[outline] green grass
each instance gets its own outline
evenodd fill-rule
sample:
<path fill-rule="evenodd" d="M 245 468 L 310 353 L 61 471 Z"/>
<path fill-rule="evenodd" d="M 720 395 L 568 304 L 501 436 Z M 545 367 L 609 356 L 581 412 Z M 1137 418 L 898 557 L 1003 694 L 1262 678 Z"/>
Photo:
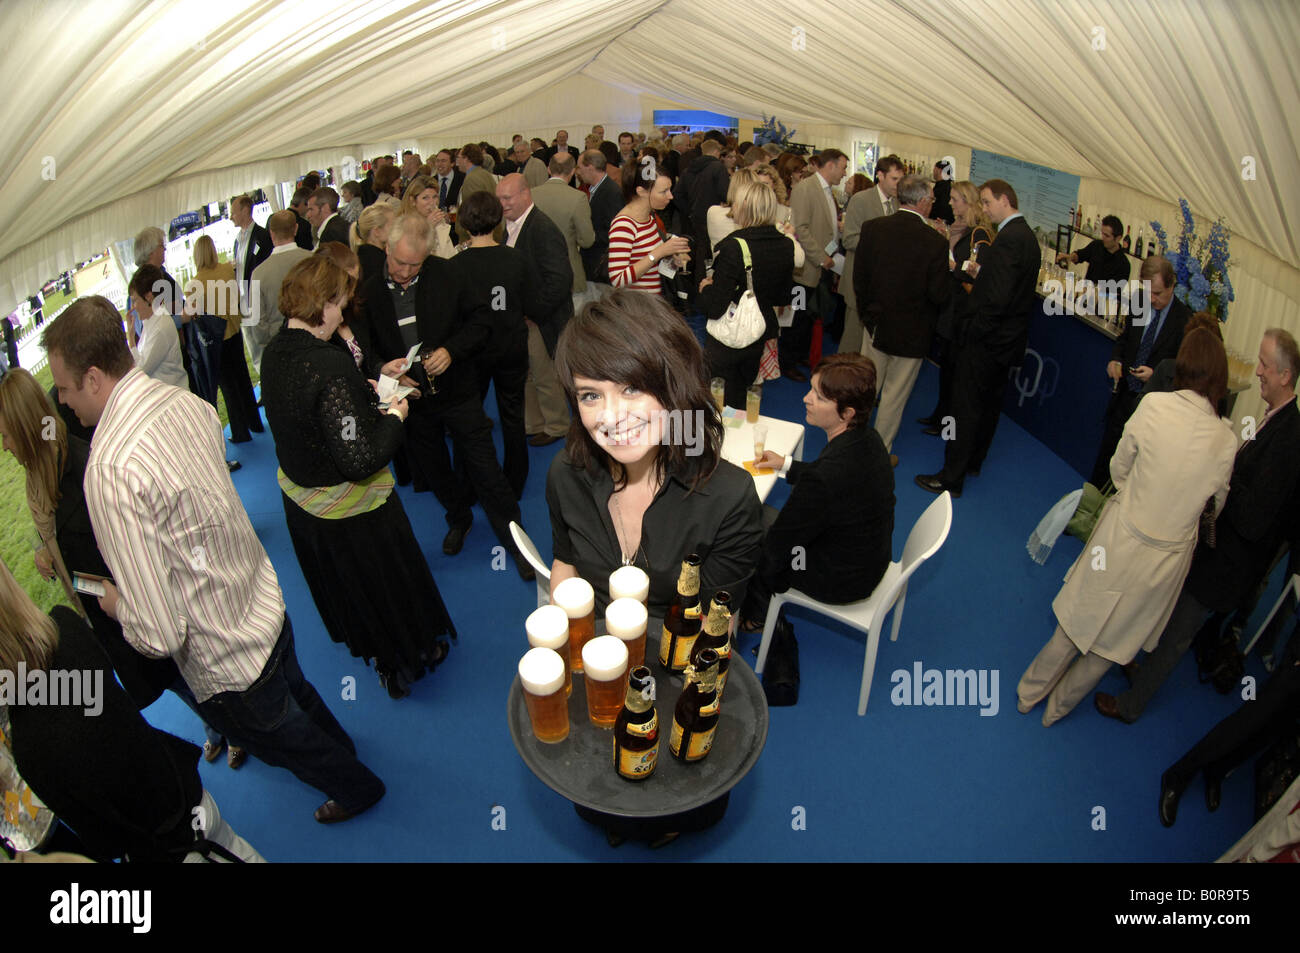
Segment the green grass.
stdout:
<path fill-rule="evenodd" d="M 26 500 L 25 471 L 13 456 L 6 452 L 0 454 L 0 555 L 13 573 L 18 583 L 45 612 L 57 605 L 70 604 L 58 579 L 45 580 L 36 572 L 32 540 L 35 536 L 35 529 Z M 34 375 L 42 388 L 48 391 L 53 382 L 47 365 Z M 219 395 L 217 409 L 223 427 L 229 422 L 223 400 Z M 255 369 L 250 365 L 250 375 L 255 385 L 259 379 Z"/>

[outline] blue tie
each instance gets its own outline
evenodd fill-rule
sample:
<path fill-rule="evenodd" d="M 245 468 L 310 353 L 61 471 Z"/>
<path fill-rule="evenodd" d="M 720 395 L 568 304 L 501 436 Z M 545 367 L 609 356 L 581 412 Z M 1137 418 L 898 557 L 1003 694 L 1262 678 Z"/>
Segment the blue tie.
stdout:
<path fill-rule="evenodd" d="M 1145 366 L 1149 358 L 1159 332 L 1159 328 L 1164 316 L 1157 314 L 1153 314 L 1141 338 L 1135 360 L 1135 366 L 1140 367 Z M 1138 392 L 1146 385 L 1135 377 L 1130 376 L 1128 381 L 1129 389 L 1133 392 Z"/>

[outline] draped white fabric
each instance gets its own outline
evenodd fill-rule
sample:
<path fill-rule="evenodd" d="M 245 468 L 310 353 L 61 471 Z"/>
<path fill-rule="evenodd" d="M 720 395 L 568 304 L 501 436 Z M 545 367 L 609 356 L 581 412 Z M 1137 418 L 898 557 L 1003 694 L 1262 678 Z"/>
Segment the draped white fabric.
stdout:
<path fill-rule="evenodd" d="M 423 4 L 401 0 L 156 0 L 151 3 L 7 0 L 0 9 L 6 139 L 0 145 L 0 315 L 49 277 L 143 227 L 232 194 L 401 146 L 436 147 L 468 138 L 505 142 L 513 132 L 547 137 L 566 124 L 577 144 L 591 123 L 650 131 L 652 109 L 679 104 L 750 118 L 775 113 L 788 125 L 816 131 L 814 144 L 847 147 L 850 130 L 878 130 L 882 144 L 909 142 L 923 155 L 984 148 L 1080 175 L 1083 202 L 1113 206 L 1136 225 L 1156 216 L 1176 232 L 1176 197 L 1185 196 L 1202 222 L 1223 216 L 1231 230 L 1238 297 L 1231 337 L 1270 324 L 1300 325 L 1298 122 L 1300 5 L 1288 0 L 884 0 L 773 2 L 762 0 L 472 0 Z"/>

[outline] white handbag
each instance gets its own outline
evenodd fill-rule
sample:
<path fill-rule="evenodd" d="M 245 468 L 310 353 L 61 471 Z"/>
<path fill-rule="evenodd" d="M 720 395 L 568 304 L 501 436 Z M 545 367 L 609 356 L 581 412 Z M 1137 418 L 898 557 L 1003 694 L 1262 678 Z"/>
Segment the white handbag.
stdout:
<path fill-rule="evenodd" d="M 706 332 L 721 344 L 736 349 L 747 347 L 762 338 L 766 330 L 766 322 L 753 291 L 752 262 L 747 244 L 744 240 L 736 238 L 742 252 L 747 285 L 738 302 L 731 303 L 723 317 L 707 321 Z"/>

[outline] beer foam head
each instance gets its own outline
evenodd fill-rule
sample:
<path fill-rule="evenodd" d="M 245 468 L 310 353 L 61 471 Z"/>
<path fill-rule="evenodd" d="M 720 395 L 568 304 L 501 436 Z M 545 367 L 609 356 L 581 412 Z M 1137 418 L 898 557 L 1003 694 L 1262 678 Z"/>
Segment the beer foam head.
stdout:
<path fill-rule="evenodd" d="M 628 659 L 627 649 L 622 640 L 614 636 L 607 635 L 592 639 L 583 646 L 582 653 L 584 669 L 587 678 L 599 681 L 610 681 L 623 675 L 626 670 Z"/>
<path fill-rule="evenodd" d="M 648 575 L 640 568 L 633 566 L 624 566 L 610 573 L 609 586 L 610 599 L 615 600 L 627 598 L 643 601 L 648 598 L 649 587 L 650 583 Z"/>
<path fill-rule="evenodd" d="M 619 598 L 610 603 L 606 611 L 606 629 L 608 634 L 626 641 L 635 640 L 646 631 L 648 618 L 646 607 L 638 599 L 626 598 Z"/>
<path fill-rule="evenodd" d="M 546 605 L 538 608 L 527 617 L 525 625 L 528 640 L 531 646 L 557 650 L 568 641 L 568 614 L 557 605 Z"/>
<path fill-rule="evenodd" d="M 563 688 L 565 680 L 565 665 L 560 655 L 552 649 L 537 647 L 529 650 L 519 662 L 518 669 L 520 680 L 525 689 L 534 695 L 543 696 L 549 695 Z"/>
<path fill-rule="evenodd" d="M 577 577 L 572 577 L 561 582 L 552 589 L 552 599 L 555 605 L 563 608 L 569 618 L 581 618 L 594 611 L 594 590 L 587 581 Z"/>

